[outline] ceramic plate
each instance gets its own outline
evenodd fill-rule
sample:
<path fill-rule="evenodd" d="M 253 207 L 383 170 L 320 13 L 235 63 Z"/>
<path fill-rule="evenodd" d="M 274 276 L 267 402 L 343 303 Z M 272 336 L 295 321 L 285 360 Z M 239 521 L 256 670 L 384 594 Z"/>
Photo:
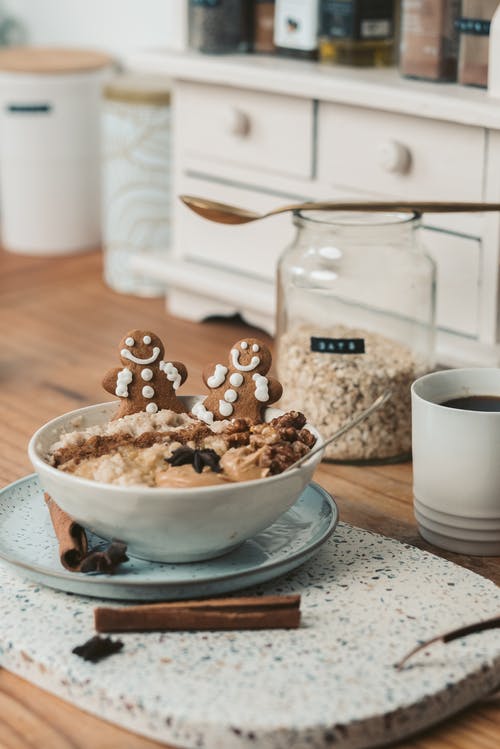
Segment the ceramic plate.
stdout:
<path fill-rule="evenodd" d="M 60 564 L 56 540 L 37 475 L 32 474 L 0 490 L 0 557 L 23 576 L 57 589 L 89 596 L 127 600 L 163 600 L 199 597 L 223 594 L 267 581 L 290 571 L 310 558 L 333 532 L 338 520 L 338 510 L 332 497 L 316 483 L 310 483 L 292 508 L 285 513 L 271 526 L 230 553 L 209 561 L 180 564 L 163 564 L 132 558 L 113 575 L 87 574 L 68 572 Z M 89 548 L 104 546 L 106 542 L 89 532 Z"/>

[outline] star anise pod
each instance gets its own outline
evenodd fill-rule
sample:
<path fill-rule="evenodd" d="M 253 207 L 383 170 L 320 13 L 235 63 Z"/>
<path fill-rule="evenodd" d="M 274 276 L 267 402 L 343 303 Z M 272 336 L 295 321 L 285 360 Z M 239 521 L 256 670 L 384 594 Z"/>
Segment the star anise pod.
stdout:
<path fill-rule="evenodd" d="M 113 574 L 121 563 L 128 561 L 128 557 L 125 552 L 127 548 L 125 544 L 119 541 L 114 541 L 103 551 L 94 550 L 87 554 L 81 563 L 79 571 L 86 573 L 91 572 L 97 572 Z"/>
<path fill-rule="evenodd" d="M 119 640 L 113 640 L 109 637 L 103 638 L 98 635 L 96 635 L 84 643 L 83 645 L 73 648 L 72 652 L 85 660 L 93 662 L 97 662 L 101 659 L 120 651 L 123 647 L 123 642 Z"/>
<path fill-rule="evenodd" d="M 186 464 L 193 464 L 194 458 L 194 454 L 195 450 L 187 446 L 181 446 L 175 450 L 169 458 L 166 458 L 166 462 L 173 466 L 180 466 Z"/>
<path fill-rule="evenodd" d="M 220 456 L 212 449 L 206 449 L 202 450 L 195 450 L 193 465 L 194 468 L 197 473 L 201 473 L 204 467 L 207 466 L 214 472 L 218 473 L 222 471 L 219 464 Z"/>
<path fill-rule="evenodd" d="M 173 467 L 188 464 L 192 465 L 194 469 L 197 473 L 201 473 L 206 466 L 216 473 L 222 472 L 219 465 L 220 457 L 213 449 L 194 449 L 187 446 L 181 446 L 172 453 L 171 457 L 165 460 Z"/>

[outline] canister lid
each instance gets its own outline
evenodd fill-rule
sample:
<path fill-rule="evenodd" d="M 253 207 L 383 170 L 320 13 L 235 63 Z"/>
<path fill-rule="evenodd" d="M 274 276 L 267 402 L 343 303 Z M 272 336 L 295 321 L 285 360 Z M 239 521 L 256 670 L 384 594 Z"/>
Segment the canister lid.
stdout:
<path fill-rule="evenodd" d="M 0 71 L 42 74 L 58 74 L 83 72 L 100 69 L 109 65 L 113 62 L 112 58 L 105 53 L 89 50 L 49 47 L 18 46 L 5 48 L 0 50 Z"/>
<path fill-rule="evenodd" d="M 170 102 L 170 82 L 168 78 L 160 75 L 149 75 L 129 73 L 125 73 L 117 76 L 107 83 L 104 89 L 103 94 L 106 99 L 136 104 L 168 105 Z"/>

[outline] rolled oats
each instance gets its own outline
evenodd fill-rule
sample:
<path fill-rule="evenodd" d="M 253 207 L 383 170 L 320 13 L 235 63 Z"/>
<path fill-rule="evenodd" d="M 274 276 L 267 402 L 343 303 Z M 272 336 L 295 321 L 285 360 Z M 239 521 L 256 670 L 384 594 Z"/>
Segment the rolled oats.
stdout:
<path fill-rule="evenodd" d="M 306 326 L 289 330 L 281 337 L 278 348 L 279 376 L 284 388 L 284 393 L 279 405 L 284 409 L 300 409 L 325 438 L 332 434 L 358 413 L 366 408 L 389 386 L 392 393 L 391 399 L 365 421 L 353 428 L 326 448 L 326 457 L 331 460 L 348 461 L 359 461 L 401 458 L 409 454 L 411 449 L 411 409 L 410 386 L 415 379 L 429 370 L 408 347 L 377 333 L 339 326 L 322 331 L 321 335 L 336 338 L 363 338 L 365 342 L 365 354 L 343 354 L 316 352 L 311 351 L 310 338 L 318 335 L 318 330 Z"/>

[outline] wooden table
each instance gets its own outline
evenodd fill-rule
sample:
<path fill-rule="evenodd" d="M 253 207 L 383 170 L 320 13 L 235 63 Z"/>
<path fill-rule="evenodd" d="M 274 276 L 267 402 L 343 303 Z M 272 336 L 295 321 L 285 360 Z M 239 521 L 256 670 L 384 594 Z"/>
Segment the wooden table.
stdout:
<path fill-rule="evenodd" d="M 22 257 L 6 253 L 0 253 L 0 482 L 2 486 L 33 471 L 26 455 L 27 439 L 38 426 L 60 413 L 109 398 L 99 385 L 104 372 L 117 364 L 117 345 L 123 333 L 132 328 L 150 328 L 161 336 L 172 356 L 188 365 L 190 391 L 197 392 L 201 386 L 201 371 L 205 363 L 223 357 L 229 346 L 249 330 L 241 322 L 223 320 L 195 324 L 167 316 L 162 299 L 149 300 L 120 295 L 106 288 L 101 279 L 101 258 L 98 252 L 56 259 Z M 62 749 L 113 747 L 141 749 L 161 746 L 89 715 L 0 668 L 0 747 L 11 749 L 41 748 Z M 411 464 L 371 467 L 359 467 L 324 464 L 317 470 L 316 479 L 336 496 L 342 520 L 435 552 L 494 580 L 500 582 L 500 558 L 474 558 L 443 552 L 429 546 L 418 536 L 412 511 Z M 398 746 L 433 749 L 496 749 L 500 744 L 500 696 L 486 700 L 436 728 Z"/>

